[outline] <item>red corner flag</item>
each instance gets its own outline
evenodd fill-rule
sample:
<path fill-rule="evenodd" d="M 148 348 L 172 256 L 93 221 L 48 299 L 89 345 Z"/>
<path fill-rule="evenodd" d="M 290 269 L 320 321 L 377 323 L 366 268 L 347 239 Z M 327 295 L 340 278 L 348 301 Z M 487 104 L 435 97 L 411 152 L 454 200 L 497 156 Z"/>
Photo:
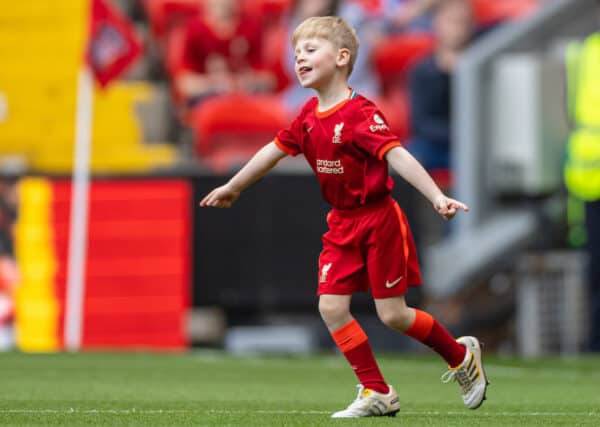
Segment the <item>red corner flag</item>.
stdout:
<path fill-rule="evenodd" d="M 109 0 L 91 0 L 92 4 L 91 11 L 91 20 L 87 60 L 94 75 L 99 84 L 104 87 L 112 80 L 116 78 L 130 66 L 141 52 L 141 44 L 136 37 L 131 22 L 110 4 Z"/>

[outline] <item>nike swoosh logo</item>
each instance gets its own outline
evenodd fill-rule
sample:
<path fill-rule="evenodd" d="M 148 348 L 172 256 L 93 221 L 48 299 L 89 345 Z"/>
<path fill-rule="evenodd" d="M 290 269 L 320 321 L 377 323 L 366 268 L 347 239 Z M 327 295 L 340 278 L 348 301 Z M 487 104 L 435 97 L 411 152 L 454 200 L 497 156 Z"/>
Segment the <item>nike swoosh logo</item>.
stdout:
<path fill-rule="evenodd" d="M 386 288 L 391 288 L 395 286 L 397 284 L 402 280 L 403 276 L 400 276 L 399 278 L 392 282 L 390 282 L 386 281 Z"/>

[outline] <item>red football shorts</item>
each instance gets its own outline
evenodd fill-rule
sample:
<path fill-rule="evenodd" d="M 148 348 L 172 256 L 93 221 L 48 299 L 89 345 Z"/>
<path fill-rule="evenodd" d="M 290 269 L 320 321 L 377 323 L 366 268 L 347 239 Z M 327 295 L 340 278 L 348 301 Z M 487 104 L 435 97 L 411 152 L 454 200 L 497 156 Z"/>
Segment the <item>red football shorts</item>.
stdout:
<path fill-rule="evenodd" d="M 399 206 L 390 196 L 383 200 L 370 205 L 347 211 L 333 209 L 327 216 L 329 231 L 323 235 L 323 249 L 319 258 L 318 295 L 327 294 L 347 295 L 370 289 L 374 298 L 385 298 L 406 294 L 408 286 L 419 286 L 422 281 L 414 241 L 404 213 Z"/>

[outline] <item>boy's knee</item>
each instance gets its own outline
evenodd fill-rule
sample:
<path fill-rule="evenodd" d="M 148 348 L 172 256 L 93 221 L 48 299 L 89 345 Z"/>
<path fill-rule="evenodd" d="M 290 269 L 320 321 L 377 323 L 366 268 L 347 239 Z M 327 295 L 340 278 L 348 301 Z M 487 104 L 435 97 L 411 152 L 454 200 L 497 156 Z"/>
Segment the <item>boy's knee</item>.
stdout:
<path fill-rule="evenodd" d="M 319 302 L 319 311 L 322 318 L 326 323 L 337 322 L 349 316 L 349 310 L 347 306 L 335 300 L 325 299 L 321 299 Z"/>
<path fill-rule="evenodd" d="M 378 313 L 380 319 L 384 324 L 390 328 L 401 331 L 407 330 L 411 325 L 413 319 L 413 315 L 408 307 L 401 310 L 388 310 Z"/>

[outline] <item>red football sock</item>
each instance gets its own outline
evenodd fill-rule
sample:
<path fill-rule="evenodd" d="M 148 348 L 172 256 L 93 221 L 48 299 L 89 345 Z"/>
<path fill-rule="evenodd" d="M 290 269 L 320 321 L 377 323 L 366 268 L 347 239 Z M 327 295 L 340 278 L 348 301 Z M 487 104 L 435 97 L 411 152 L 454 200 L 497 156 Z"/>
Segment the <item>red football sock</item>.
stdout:
<path fill-rule="evenodd" d="M 352 320 L 341 328 L 333 332 L 332 336 L 338 347 L 342 352 L 350 364 L 361 384 L 366 388 L 382 393 L 388 394 L 389 388 L 382 375 L 375 359 L 366 334 L 356 320 Z"/>
<path fill-rule="evenodd" d="M 414 322 L 404 333 L 430 347 L 446 360 L 450 367 L 455 367 L 461 364 L 464 359 L 466 352 L 466 348 L 457 342 L 447 330 L 429 314 L 423 311 L 415 309 L 416 316 Z"/>

